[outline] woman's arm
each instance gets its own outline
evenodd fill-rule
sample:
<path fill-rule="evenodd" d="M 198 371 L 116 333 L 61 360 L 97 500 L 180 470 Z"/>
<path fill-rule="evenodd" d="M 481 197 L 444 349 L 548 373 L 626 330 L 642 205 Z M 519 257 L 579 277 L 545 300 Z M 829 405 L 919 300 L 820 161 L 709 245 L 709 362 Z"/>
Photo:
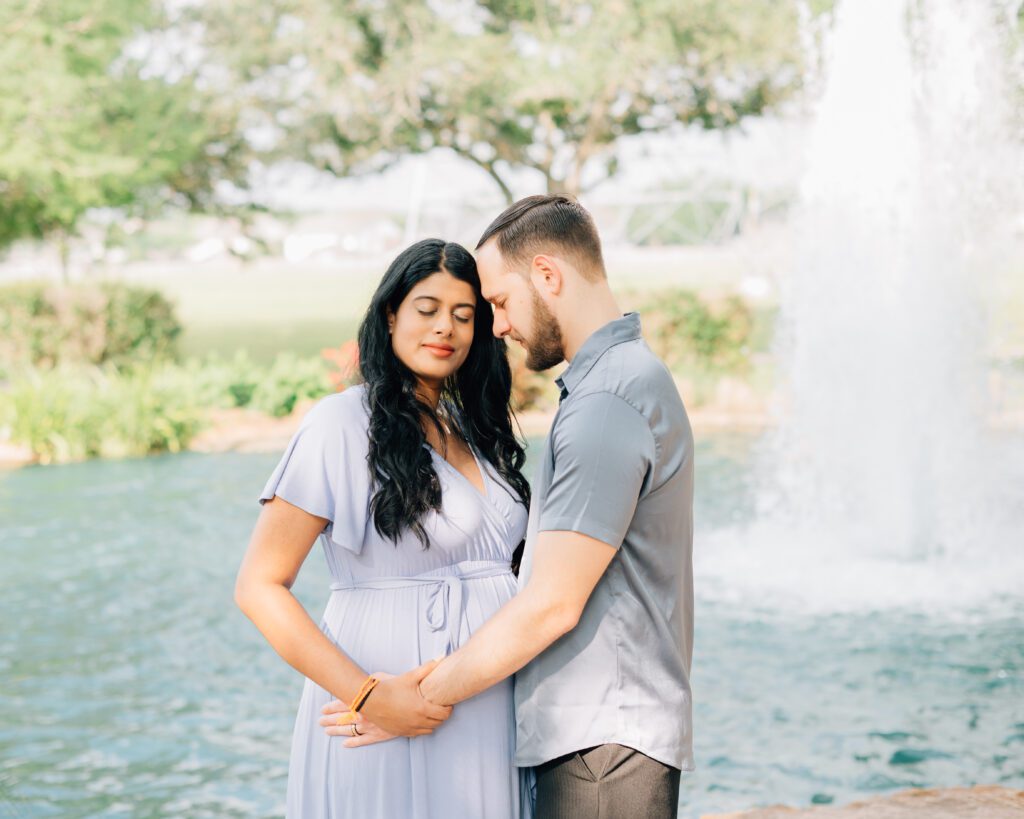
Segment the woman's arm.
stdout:
<path fill-rule="evenodd" d="M 263 505 L 236 580 L 235 601 L 282 658 L 294 668 L 339 699 L 350 703 L 368 674 L 342 652 L 321 630 L 290 591 L 299 570 L 317 537 L 328 521 L 276 497 Z M 362 709 L 369 719 L 392 734 L 408 736 L 429 733 L 450 715 L 451 709 L 433 705 L 419 695 L 417 684 L 430 669 L 433 663 L 394 678 L 381 681 Z"/>
<path fill-rule="evenodd" d="M 236 580 L 235 601 L 280 656 L 295 669 L 328 691 L 354 695 L 367 675 L 329 640 L 290 591 L 301 566 L 327 521 L 276 497 L 263 505 Z"/>

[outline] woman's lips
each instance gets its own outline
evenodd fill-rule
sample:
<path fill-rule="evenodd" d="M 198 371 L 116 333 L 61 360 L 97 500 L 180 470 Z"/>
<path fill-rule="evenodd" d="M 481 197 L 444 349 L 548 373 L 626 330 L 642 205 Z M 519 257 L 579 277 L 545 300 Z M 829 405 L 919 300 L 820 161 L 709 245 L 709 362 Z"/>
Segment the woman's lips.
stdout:
<path fill-rule="evenodd" d="M 446 345 L 432 345 L 428 344 L 423 346 L 429 351 L 439 358 L 448 358 L 454 353 L 454 349 Z"/>

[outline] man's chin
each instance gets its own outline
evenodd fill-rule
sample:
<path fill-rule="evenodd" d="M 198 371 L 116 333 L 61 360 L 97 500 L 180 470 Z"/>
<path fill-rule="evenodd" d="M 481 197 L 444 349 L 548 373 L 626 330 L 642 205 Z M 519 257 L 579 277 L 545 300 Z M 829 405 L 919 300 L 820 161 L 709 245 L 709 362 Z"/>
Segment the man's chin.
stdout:
<path fill-rule="evenodd" d="M 551 353 L 546 356 L 536 354 L 524 346 L 527 351 L 527 357 L 524 365 L 530 370 L 534 372 L 542 372 L 560 364 L 564 361 L 564 355 Z"/>

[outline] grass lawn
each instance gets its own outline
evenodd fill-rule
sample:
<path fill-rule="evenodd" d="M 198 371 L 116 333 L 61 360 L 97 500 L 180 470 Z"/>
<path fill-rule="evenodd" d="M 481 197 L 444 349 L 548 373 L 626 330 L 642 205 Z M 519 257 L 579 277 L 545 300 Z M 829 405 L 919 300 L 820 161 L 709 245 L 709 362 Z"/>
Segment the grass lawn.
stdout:
<path fill-rule="evenodd" d="M 286 350 L 301 355 L 314 354 L 326 347 L 336 347 L 353 337 L 379 278 L 366 273 L 313 271 L 261 270 L 190 272 L 134 277 L 137 282 L 157 287 L 176 302 L 183 326 L 182 353 L 187 356 L 216 352 L 227 355 L 244 348 L 257 363 L 270 363 L 278 353 Z"/>

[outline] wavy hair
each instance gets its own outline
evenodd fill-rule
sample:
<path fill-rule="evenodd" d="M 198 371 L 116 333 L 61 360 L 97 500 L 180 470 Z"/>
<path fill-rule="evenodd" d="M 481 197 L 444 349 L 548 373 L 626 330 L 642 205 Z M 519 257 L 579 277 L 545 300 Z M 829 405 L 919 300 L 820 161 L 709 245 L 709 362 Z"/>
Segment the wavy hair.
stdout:
<path fill-rule="evenodd" d="M 427 238 L 408 247 L 390 264 L 373 296 L 358 333 L 359 358 L 370 413 L 368 461 L 374 493 L 369 506 L 378 534 L 397 543 L 402 533 L 410 529 L 427 549 L 430 542 L 421 520 L 428 511 L 441 509 L 441 486 L 427 447 L 423 422 L 434 424 L 443 441 L 447 439 L 441 421 L 491 463 L 518 496 L 518 500 L 528 507 L 531 489 L 521 471 L 525 458 L 524 447 L 513 431 L 510 405 L 511 377 L 505 342 L 492 336 L 492 313 L 482 295 L 475 260 L 462 245 Z M 465 362 L 443 385 L 437 412 L 418 397 L 416 376 L 394 353 L 389 333 L 388 312 L 395 313 L 411 289 L 420 281 L 442 270 L 472 286 L 476 299 L 473 340 Z M 515 565 L 522 550 L 522 543 L 516 551 Z"/>

